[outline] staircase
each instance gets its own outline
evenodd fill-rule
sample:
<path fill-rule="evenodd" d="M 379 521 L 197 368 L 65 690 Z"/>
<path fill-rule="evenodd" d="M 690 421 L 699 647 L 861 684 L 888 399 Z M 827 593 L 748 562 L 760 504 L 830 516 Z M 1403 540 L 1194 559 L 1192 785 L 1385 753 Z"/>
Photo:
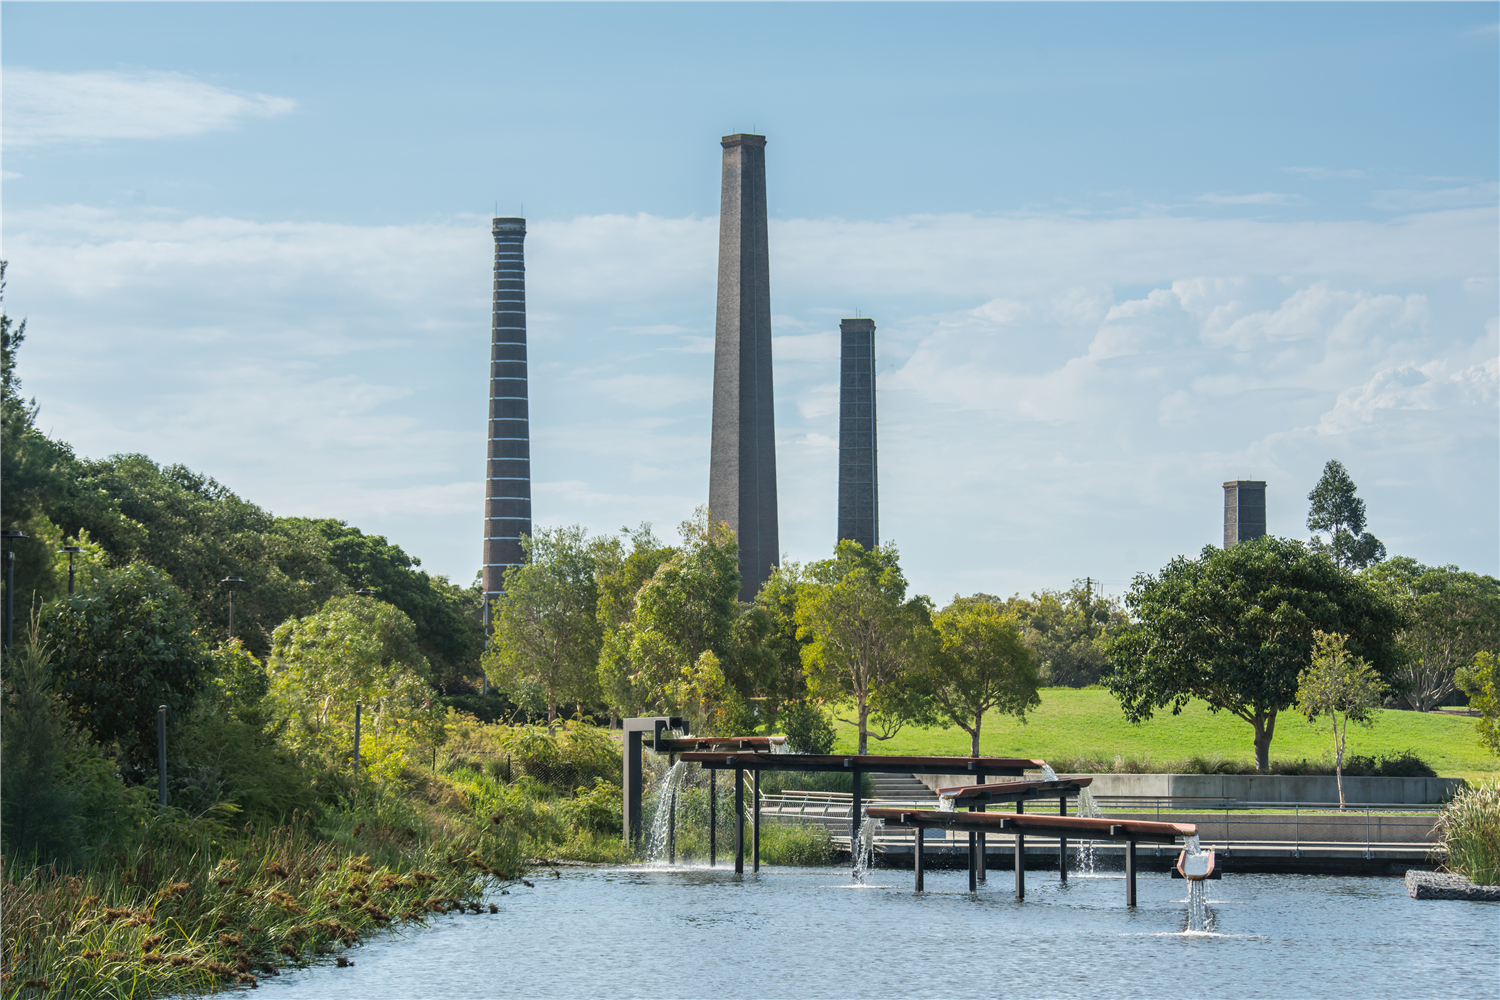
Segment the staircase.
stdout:
<path fill-rule="evenodd" d="M 937 796 L 921 781 L 913 774 L 873 774 L 869 776 L 873 786 L 874 798 L 883 804 L 887 802 L 902 805 L 917 805 L 921 808 L 935 809 L 938 804 Z"/>

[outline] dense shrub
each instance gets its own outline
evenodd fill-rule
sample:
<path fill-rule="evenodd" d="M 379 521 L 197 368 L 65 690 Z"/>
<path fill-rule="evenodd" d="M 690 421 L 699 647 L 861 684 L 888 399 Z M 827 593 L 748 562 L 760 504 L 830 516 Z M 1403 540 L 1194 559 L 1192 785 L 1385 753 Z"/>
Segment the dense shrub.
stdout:
<path fill-rule="evenodd" d="M 209 655 L 198 637 L 189 604 L 163 573 L 140 563 L 106 573 L 91 591 L 47 604 L 40 614 L 41 633 L 53 649 L 54 673 L 63 696 L 78 722 L 102 744 L 119 743 L 120 764 L 127 774 L 139 779 L 155 772 L 157 706 L 166 705 L 169 725 L 175 729 L 205 688 L 210 675 Z"/>
<path fill-rule="evenodd" d="M 833 864 L 835 857 L 835 850 L 829 832 L 822 827 L 772 823 L 762 827 L 760 841 L 760 855 L 762 862 L 768 864 L 798 866 L 827 866 Z"/>
<path fill-rule="evenodd" d="M 819 706 L 805 701 L 798 701 L 787 707 L 782 714 L 783 727 L 791 752 L 806 754 L 828 754 L 833 751 L 836 735 L 833 725 Z"/>
<path fill-rule="evenodd" d="M 1442 810 L 1438 822 L 1440 842 L 1448 854 L 1447 867 L 1481 885 L 1500 885 L 1500 783 L 1463 788 Z"/>

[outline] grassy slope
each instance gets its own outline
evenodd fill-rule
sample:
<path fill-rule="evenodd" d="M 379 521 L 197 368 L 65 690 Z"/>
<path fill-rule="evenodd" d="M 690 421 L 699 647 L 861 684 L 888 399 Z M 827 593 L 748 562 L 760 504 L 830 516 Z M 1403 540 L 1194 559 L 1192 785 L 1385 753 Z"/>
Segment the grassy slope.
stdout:
<path fill-rule="evenodd" d="M 1104 689 L 1049 688 L 1042 690 L 1042 705 L 1024 725 L 1009 717 L 988 716 L 982 731 L 981 750 L 984 755 L 1033 757 L 1095 755 L 1108 759 L 1115 755 L 1160 761 L 1180 760 L 1196 755 L 1253 762 L 1252 727 L 1227 713 L 1211 714 L 1202 702 L 1193 702 L 1177 717 L 1167 712 L 1137 726 L 1126 721 L 1117 701 Z M 1411 749 L 1443 776 L 1494 780 L 1500 762 L 1478 744 L 1473 718 L 1404 711 L 1384 711 L 1372 729 L 1350 726 L 1348 753 L 1375 756 Z M 903 729 L 893 740 L 870 743 L 873 754 L 969 754 L 969 735 L 956 727 L 949 729 Z M 1315 730 L 1295 713 L 1283 713 L 1278 719 L 1271 749 L 1272 759 L 1317 759 L 1332 750 L 1327 730 Z M 851 752 L 856 748 L 855 727 L 838 723 L 838 752 Z"/>

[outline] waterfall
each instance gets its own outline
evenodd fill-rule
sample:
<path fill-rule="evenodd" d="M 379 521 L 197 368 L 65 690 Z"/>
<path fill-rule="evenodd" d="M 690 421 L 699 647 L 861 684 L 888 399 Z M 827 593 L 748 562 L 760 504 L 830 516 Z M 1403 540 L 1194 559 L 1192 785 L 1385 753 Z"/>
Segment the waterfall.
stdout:
<path fill-rule="evenodd" d="M 793 751 L 791 751 L 788 740 L 783 739 L 779 742 L 772 742 L 770 745 L 771 752 L 774 754 L 789 754 Z"/>
<path fill-rule="evenodd" d="M 1090 875 L 1095 874 L 1095 849 L 1093 840 L 1085 840 L 1080 843 L 1078 869 L 1081 874 Z M 1078 795 L 1077 806 L 1077 814 L 1081 817 L 1098 818 L 1101 814 L 1094 799 L 1086 788 L 1081 788 Z"/>
<path fill-rule="evenodd" d="M 939 796 L 938 807 L 938 811 L 949 812 L 955 811 L 956 793 L 948 793 Z"/>
<path fill-rule="evenodd" d="M 1055 781 L 1059 779 L 1055 771 L 1049 765 L 1044 762 L 1041 769 L 1042 771 L 1043 779 L 1049 781 Z"/>
<path fill-rule="evenodd" d="M 661 784 L 656 810 L 652 822 L 646 852 L 646 863 L 661 863 L 667 857 L 670 817 L 673 804 L 677 798 L 688 769 L 686 762 L 679 761 L 670 768 Z"/>
<path fill-rule="evenodd" d="M 855 844 L 851 844 L 851 853 L 854 859 L 853 877 L 856 882 L 863 883 L 866 874 L 873 867 L 874 855 L 874 842 L 877 829 L 882 828 L 884 824 L 883 820 L 865 817 L 861 824 Z"/>
<path fill-rule="evenodd" d="M 1209 933 L 1211 920 L 1207 906 L 1206 893 L 1207 880 L 1188 879 L 1189 890 L 1187 916 L 1187 932 L 1192 933 Z M 1189 858 L 1203 854 L 1198 836 L 1194 834 L 1185 840 L 1185 853 Z"/>

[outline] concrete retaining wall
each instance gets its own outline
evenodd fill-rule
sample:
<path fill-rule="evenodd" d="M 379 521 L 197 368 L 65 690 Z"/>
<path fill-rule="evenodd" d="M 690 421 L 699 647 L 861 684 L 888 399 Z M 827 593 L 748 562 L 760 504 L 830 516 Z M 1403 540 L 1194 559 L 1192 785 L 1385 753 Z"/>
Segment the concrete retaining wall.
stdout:
<path fill-rule="evenodd" d="M 1240 801 L 1334 803 L 1339 801 L 1336 777 L 1330 776 L 1222 775 L 1180 774 L 1096 774 L 1092 775 L 1060 775 L 1064 777 L 1092 777 L 1091 794 L 1102 796 L 1134 796 L 1196 798 L 1232 798 Z M 1346 800 L 1350 803 L 1389 804 L 1429 804 L 1442 802 L 1463 784 L 1462 779 L 1357 777 L 1346 777 L 1344 783 Z M 955 776 L 915 775 L 932 790 L 969 783 Z M 1012 781 L 1016 778 L 989 777 L 985 783 Z"/>

